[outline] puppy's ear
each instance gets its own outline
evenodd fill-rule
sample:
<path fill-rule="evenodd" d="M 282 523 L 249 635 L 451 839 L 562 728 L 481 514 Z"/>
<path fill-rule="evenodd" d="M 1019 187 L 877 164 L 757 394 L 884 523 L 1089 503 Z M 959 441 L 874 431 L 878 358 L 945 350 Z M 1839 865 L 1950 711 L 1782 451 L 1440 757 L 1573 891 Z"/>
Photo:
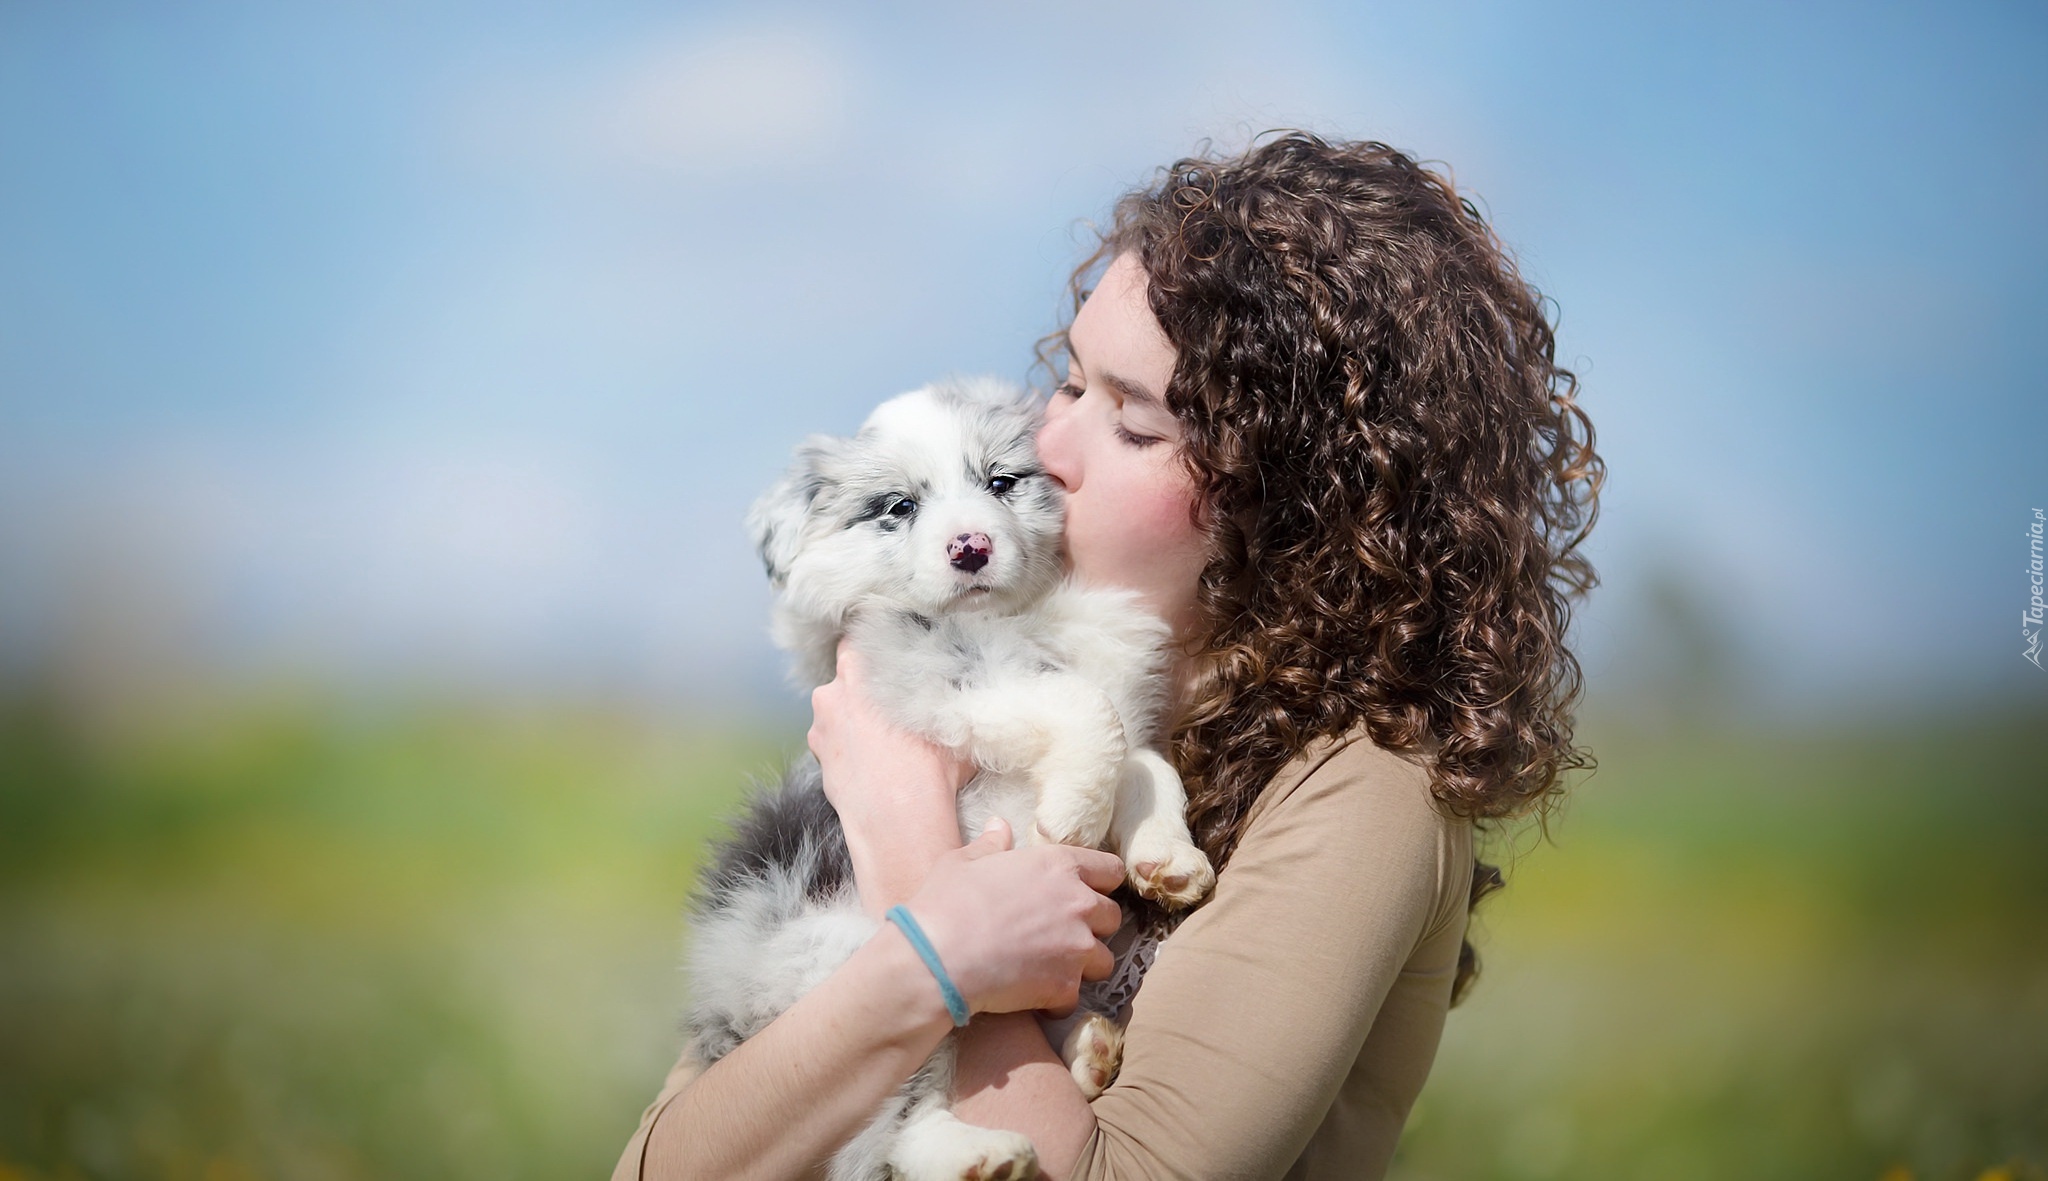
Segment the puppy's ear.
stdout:
<path fill-rule="evenodd" d="M 800 443 L 790 467 L 778 481 L 754 503 L 747 516 L 747 524 L 772 585 L 779 590 L 785 585 L 790 568 L 802 547 L 806 519 L 833 481 L 830 471 L 833 461 L 845 446 L 845 440 L 819 435 Z"/>

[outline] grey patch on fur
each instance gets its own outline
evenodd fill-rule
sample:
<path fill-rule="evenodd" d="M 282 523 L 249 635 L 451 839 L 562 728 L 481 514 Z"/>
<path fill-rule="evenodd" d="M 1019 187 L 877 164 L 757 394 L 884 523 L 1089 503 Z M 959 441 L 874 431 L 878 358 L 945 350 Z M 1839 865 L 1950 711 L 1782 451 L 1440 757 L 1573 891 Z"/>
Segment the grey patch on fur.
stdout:
<path fill-rule="evenodd" d="M 714 858 L 702 873 L 689 905 L 694 927 L 704 932 L 727 922 L 745 922 L 762 943 L 776 931 L 853 891 L 851 857 L 837 813 L 824 793 L 819 765 L 808 753 L 787 769 L 780 783 L 755 790 L 725 839 L 714 844 Z M 697 1004 L 683 1022 L 691 1050 L 701 1065 L 713 1063 L 763 1026 L 773 1012 L 738 1013 L 723 1004 Z"/>
<path fill-rule="evenodd" d="M 778 785 L 754 792 L 728 837 L 717 845 L 716 857 L 704 873 L 691 909 L 701 917 L 717 910 L 741 885 L 758 880 L 775 867 L 802 867 L 805 897 L 812 902 L 826 902 L 853 881 L 850 855 L 836 810 L 824 794 L 820 767 L 808 753 L 789 767 Z"/>

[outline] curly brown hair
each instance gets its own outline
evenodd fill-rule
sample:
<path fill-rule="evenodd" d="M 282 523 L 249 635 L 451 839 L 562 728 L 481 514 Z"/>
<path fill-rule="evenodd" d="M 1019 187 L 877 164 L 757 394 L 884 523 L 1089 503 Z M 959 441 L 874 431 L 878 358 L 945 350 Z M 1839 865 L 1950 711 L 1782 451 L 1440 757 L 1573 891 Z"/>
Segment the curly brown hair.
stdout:
<path fill-rule="evenodd" d="M 1188 782 L 1190 828 L 1218 867 L 1229 861 L 1259 791 L 1312 740 L 1363 727 L 1383 748 L 1429 751 L 1433 793 L 1447 811 L 1481 821 L 1546 809 L 1566 772 L 1592 765 L 1572 736 L 1582 671 L 1565 641 L 1573 602 L 1597 581 L 1579 546 L 1594 522 L 1604 469 L 1571 372 L 1557 364 L 1548 309 L 1476 209 L 1449 180 L 1381 142 L 1337 143 L 1291 131 L 1232 158 L 1185 158 L 1120 200 L 1096 251 L 1073 275 L 1074 308 L 1108 260 L 1129 252 L 1143 263 L 1151 309 L 1178 355 L 1165 400 L 1184 426 L 1183 457 L 1194 477 L 1214 554 L 1199 585 L 1200 633 L 1189 640 L 1201 672 L 1176 724 L 1173 753 Z M 1477 866 L 1472 902 L 1501 881 L 1497 871 Z M 1455 993 L 1477 969 L 1468 944 Z M 1041 355 L 1066 348 L 1064 331 L 1042 343 Z"/>

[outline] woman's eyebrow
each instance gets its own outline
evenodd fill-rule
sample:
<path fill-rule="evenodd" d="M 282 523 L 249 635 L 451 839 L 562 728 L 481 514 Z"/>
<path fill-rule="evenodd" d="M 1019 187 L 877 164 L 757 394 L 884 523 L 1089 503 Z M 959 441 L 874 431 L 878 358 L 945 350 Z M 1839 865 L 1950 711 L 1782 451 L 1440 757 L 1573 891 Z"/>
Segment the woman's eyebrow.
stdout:
<path fill-rule="evenodd" d="M 1147 405 L 1164 410 L 1163 400 L 1141 384 L 1113 374 L 1099 374 L 1100 380 L 1116 389 L 1122 399 Z"/>
<path fill-rule="evenodd" d="M 1112 374 L 1105 373 L 1097 375 L 1100 380 L 1114 388 L 1123 400 L 1139 402 L 1161 410 L 1165 410 L 1163 399 L 1138 382 Z M 1066 348 L 1070 362 L 1085 369 L 1085 365 L 1070 338 Z"/>

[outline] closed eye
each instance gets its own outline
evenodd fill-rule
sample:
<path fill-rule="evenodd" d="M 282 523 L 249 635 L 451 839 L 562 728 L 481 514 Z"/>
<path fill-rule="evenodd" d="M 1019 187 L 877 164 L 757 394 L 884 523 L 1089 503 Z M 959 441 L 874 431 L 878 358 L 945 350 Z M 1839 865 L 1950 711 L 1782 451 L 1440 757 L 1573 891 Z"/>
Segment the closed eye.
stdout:
<path fill-rule="evenodd" d="M 1113 427 L 1113 433 L 1120 443 L 1135 449 L 1143 449 L 1164 441 L 1163 437 L 1138 434 L 1127 429 L 1119 420 Z M 1086 391 L 1072 377 L 1054 389 L 1054 397 L 1081 398 Z"/>

